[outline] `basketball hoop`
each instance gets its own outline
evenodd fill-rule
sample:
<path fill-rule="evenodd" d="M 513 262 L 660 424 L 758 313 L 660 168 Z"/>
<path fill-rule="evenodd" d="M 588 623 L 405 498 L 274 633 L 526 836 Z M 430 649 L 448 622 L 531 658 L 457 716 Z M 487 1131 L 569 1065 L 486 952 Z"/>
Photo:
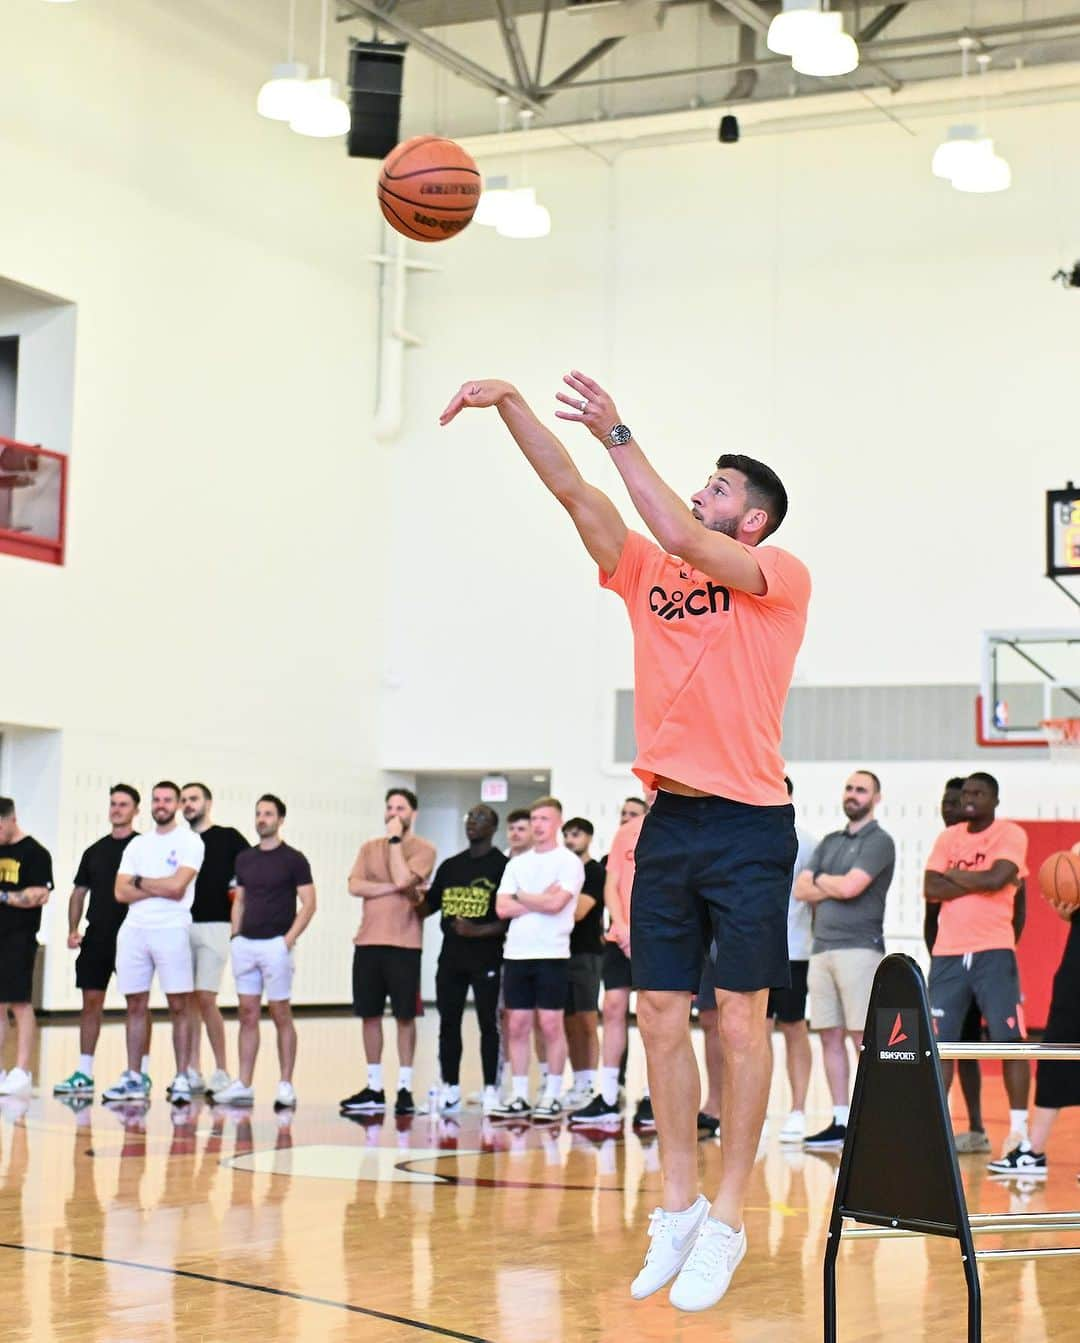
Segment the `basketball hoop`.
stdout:
<path fill-rule="evenodd" d="M 1080 765 L 1080 717 L 1066 717 L 1040 720 L 1040 726 L 1046 733 L 1051 763 Z"/>

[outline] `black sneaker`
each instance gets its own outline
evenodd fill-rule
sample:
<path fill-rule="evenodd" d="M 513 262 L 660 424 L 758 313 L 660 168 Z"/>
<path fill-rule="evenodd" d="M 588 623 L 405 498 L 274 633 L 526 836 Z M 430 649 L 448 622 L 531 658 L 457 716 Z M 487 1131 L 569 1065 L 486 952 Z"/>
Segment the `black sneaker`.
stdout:
<path fill-rule="evenodd" d="M 569 1121 L 571 1126 L 594 1127 L 618 1127 L 622 1121 L 621 1111 L 616 1104 L 608 1104 L 598 1092 L 585 1107 L 571 1114 Z"/>
<path fill-rule="evenodd" d="M 719 1119 L 701 1110 L 697 1117 L 697 1130 L 699 1137 L 717 1137 L 721 1124 Z"/>
<path fill-rule="evenodd" d="M 362 1090 L 340 1101 L 340 1108 L 343 1113 L 373 1113 L 382 1112 L 386 1110 L 385 1093 L 382 1089 L 376 1090 L 366 1086 Z"/>
<path fill-rule="evenodd" d="M 987 1169 L 997 1176 L 1034 1178 L 1045 1177 L 1048 1171 L 1046 1155 L 1033 1152 L 1029 1142 L 1025 1140 L 1002 1157 L 987 1163 Z"/>
<path fill-rule="evenodd" d="M 810 1150 L 833 1150 L 843 1148 L 846 1136 L 846 1126 L 833 1121 L 824 1129 L 804 1139 L 803 1146 Z"/>
<path fill-rule="evenodd" d="M 633 1126 L 638 1129 L 654 1130 L 656 1126 L 651 1098 L 646 1095 L 641 1098 L 636 1108 L 633 1119 Z"/>
<path fill-rule="evenodd" d="M 517 1097 L 504 1102 L 500 1102 L 491 1112 L 489 1118 L 503 1120 L 523 1120 L 527 1122 L 531 1119 L 532 1109 L 528 1101 L 521 1097 Z"/>
<path fill-rule="evenodd" d="M 416 1112 L 416 1108 L 411 1091 L 405 1087 L 401 1087 L 398 1092 L 395 1107 L 395 1115 L 400 1116 L 413 1116 Z"/>

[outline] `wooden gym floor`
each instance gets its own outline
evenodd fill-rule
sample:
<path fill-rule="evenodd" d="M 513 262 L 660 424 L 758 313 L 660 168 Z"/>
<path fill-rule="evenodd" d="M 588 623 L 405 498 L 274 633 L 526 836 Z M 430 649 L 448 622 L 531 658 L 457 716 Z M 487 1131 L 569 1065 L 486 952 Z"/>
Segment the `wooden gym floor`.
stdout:
<path fill-rule="evenodd" d="M 163 1097 L 172 1055 L 165 1028 L 154 1028 L 154 1100 L 147 1113 L 92 1104 L 78 1111 L 52 1097 L 50 1086 L 76 1063 L 76 1027 L 47 1024 L 41 1033 L 33 1099 L 0 1102 L 0 1309 L 3 1343 L 116 1343 L 151 1339 L 243 1343 L 418 1343 L 456 1338 L 478 1343 L 652 1343 L 659 1340 L 797 1343 L 820 1339 L 820 1265 L 837 1158 L 783 1151 L 775 1137 L 787 1103 L 779 1050 L 768 1137 L 756 1168 L 747 1220 L 751 1250 L 724 1303 L 699 1316 L 678 1316 L 661 1293 L 643 1304 L 630 1301 L 627 1287 L 644 1253 L 646 1224 L 658 1187 L 655 1139 L 626 1134 L 595 1143 L 564 1127 L 513 1132 L 482 1124 L 476 1110 L 465 1110 L 457 1123 L 422 1117 L 362 1124 L 338 1117 L 337 1100 L 361 1083 L 359 1024 L 345 1018 L 301 1019 L 297 1111 L 279 1119 L 270 1106 L 276 1078 L 272 1036 L 265 1026 L 254 1111 L 218 1110 L 202 1104 L 174 1114 Z M 842 1343 L 961 1339 L 965 1336 L 963 1279 L 952 1242 L 871 1242 L 847 1245 L 840 1258 Z M 1041 1343 L 1076 1330 L 1080 1285 L 1074 1259 L 984 1265 L 985 1343 Z M 1042 1187 L 1017 1188 L 990 1180 L 979 1157 L 962 1157 L 971 1210 L 1050 1210 L 1080 1207 L 1080 1112 L 1066 1112 L 1051 1146 L 1052 1173 Z M 115 1079 L 122 1064 L 122 1027 L 109 1024 L 98 1052 L 99 1089 Z M 433 1067 L 437 1019 L 431 1012 L 420 1023 L 417 1099 L 424 1095 Z M 985 1107 L 995 1145 L 1004 1137 L 1005 1102 L 998 1077 L 985 1078 Z M 478 1085 L 474 1020 L 467 1015 L 465 1090 Z M 700 1146 L 705 1188 L 715 1184 L 722 1149 L 711 1141 Z M 817 1061 L 810 1118 L 823 1120 L 829 1110 Z M 635 1042 L 629 1092 L 636 1097 L 641 1045 Z M 983 1236 L 983 1249 L 1003 1242 Z"/>

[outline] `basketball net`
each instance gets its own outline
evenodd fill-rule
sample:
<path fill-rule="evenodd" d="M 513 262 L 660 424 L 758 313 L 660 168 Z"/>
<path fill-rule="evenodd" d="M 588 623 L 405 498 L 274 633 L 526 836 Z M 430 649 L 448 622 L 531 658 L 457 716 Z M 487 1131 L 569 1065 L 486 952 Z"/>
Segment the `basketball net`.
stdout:
<path fill-rule="evenodd" d="M 1051 764 L 1080 765 L 1080 717 L 1067 717 L 1041 720 L 1040 727 L 1046 732 Z"/>

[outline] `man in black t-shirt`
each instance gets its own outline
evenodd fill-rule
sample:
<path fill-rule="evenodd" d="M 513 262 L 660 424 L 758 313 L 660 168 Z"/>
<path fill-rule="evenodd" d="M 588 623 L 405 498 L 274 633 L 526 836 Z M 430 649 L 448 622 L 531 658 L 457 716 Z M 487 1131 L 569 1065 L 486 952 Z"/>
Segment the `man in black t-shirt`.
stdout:
<path fill-rule="evenodd" d="M 499 1101 L 496 1088 L 499 1058 L 498 1012 L 503 944 L 507 924 L 495 914 L 496 896 L 508 859 L 492 845 L 499 818 L 492 808 L 481 803 L 470 810 L 464 824 L 470 847 L 439 864 L 425 900 L 426 911 L 441 911 L 443 939 L 436 975 L 436 1001 L 440 1016 L 439 1057 L 443 1088 L 439 1108 L 452 1113 L 461 1106 L 460 1067 L 462 1052 L 462 1020 L 468 992 L 472 987 L 480 1033 L 484 1087 L 483 1110 L 488 1115 Z"/>
<path fill-rule="evenodd" d="M 32 1079 L 30 1070 L 35 1033 L 35 1018 L 32 1003 L 32 989 L 42 906 L 47 902 L 52 886 L 52 862 L 48 851 L 19 827 L 14 801 L 0 796 L 0 1059 L 6 1039 L 8 1008 L 15 1017 L 17 1034 L 16 1066 L 7 1073 L 0 1070 L 0 1095 L 27 1095 L 31 1089 Z"/>
<path fill-rule="evenodd" d="M 192 1092 L 220 1091 L 229 1085 L 224 1020 L 216 1003 L 229 953 L 231 912 L 237 856 L 250 847 L 246 839 L 237 829 L 212 823 L 212 793 L 203 782 L 189 782 L 181 791 L 181 810 L 190 827 L 203 841 L 205 856 L 195 884 L 190 932 L 194 987 L 191 1003 L 190 1050 L 185 1069 Z M 216 1069 L 205 1083 L 199 1067 L 201 1024 L 205 1025 Z"/>
<path fill-rule="evenodd" d="M 68 949 L 80 951 L 76 961 L 76 986 L 81 990 L 83 1002 L 80 1017 L 80 1053 L 78 1066 L 71 1075 L 53 1087 L 57 1096 L 90 1096 L 94 1090 L 94 1056 L 100 1032 L 105 994 L 115 967 L 117 934 L 129 908 L 115 899 L 115 887 L 121 856 L 135 834 L 134 819 L 139 810 L 140 794 L 133 786 L 119 782 L 109 792 L 109 834 L 96 841 L 83 854 L 76 873 L 68 907 Z M 79 931 L 88 894 L 87 925 L 84 933 Z"/>
<path fill-rule="evenodd" d="M 599 1062 L 598 1010 L 604 948 L 604 867 L 589 855 L 595 829 L 590 821 L 581 817 L 573 817 L 564 824 L 562 832 L 566 847 L 580 858 L 585 868 L 585 883 L 577 900 L 575 923 L 570 942 L 569 978 L 565 1016 L 569 1058 L 574 1075 L 573 1087 L 566 1097 L 564 1108 L 569 1111 L 585 1108 L 596 1093 Z"/>

